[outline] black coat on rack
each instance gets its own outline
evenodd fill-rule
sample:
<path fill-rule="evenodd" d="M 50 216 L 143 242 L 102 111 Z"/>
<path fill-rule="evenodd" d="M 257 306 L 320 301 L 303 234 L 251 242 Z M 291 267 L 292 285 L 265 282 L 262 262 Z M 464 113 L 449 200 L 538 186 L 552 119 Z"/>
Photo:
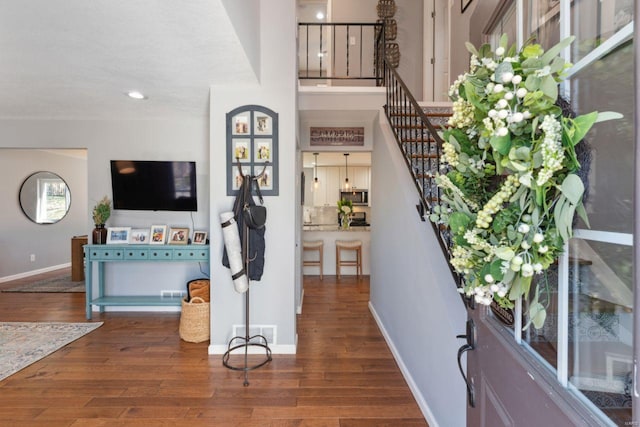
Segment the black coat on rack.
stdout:
<path fill-rule="evenodd" d="M 233 208 L 234 216 L 238 227 L 240 239 L 242 244 L 243 258 L 248 261 L 248 276 L 249 280 L 259 281 L 262 276 L 264 268 L 265 244 L 265 234 L 266 226 L 259 229 L 253 229 L 245 226 L 242 211 L 245 204 L 252 205 L 256 205 L 251 192 L 251 186 L 258 184 L 253 182 L 257 179 L 250 175 L 244 175 L 242 186 L 236 197 Z M 229 268 L 229 262 L 227 252 L 225 247 L 223 254 L 223 265 Z M 244 236 L 245 229 L 247 230 L 249 239 L 248 248 L 246 248 Z M 249 185 L 249 191 L 245 191 L 245 185 Z"/>

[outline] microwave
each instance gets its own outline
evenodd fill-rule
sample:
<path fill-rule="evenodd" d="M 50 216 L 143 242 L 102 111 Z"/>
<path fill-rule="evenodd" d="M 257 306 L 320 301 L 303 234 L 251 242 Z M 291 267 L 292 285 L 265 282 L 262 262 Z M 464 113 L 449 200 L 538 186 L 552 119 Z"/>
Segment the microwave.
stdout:
<path fill-rule="evenodd" d="M 353 205 L 358 206 L 367 206 L 369 202 L 368 190 L 364 189 L 353 189 L 348 191 L 340 191 L 340 200 L 344 200 L 351 201 Z"/>

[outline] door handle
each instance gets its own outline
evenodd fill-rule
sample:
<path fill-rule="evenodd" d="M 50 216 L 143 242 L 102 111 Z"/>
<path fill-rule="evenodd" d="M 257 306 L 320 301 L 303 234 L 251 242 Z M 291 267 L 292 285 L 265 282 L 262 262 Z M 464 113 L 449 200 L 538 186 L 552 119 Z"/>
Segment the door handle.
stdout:
<path fill-rule="evenodd" d="M 466 325 L 466 334 L 462 335 L 457 335 L 456 338 L 462 339 L 466 339 L 466 344 L 462 345 L 458 350 L 457 357 L 457 361 L 460 372 L 466 385 L 467 391 L 468 403 L 470 407 L 475 408 L 475 392 L 473 384 L 466 375 L 463 369 L 461 359 L 464 353 L 470 350 L 474 350 L 476 345 L 476 340 L 475 325 L 472 319 L 468 319 Z"/>

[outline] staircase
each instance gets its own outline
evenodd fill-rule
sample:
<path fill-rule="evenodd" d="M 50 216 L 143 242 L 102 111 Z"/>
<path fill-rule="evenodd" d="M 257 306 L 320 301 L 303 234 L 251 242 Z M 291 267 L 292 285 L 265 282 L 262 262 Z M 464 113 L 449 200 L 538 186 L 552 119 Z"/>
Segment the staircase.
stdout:
<path fill-rule="evenodd" d="M 440 169 L 440 158 L 443 142 L 438 133 L 447 126 L 448 120 L 452 113 L 451 107 L 446 106 L 428 107 L 420 106 L 397 73 L 392 67 L 387 66 L 385 72 L 385 79 L 387 91 L 385 110 L 387 118 L 395 136 L 398 146 L 402 153 L 419 195 L 419 201 L 416 207 L 422 220 L 426 221 L 440 201 L 440 192 L 436 183 L 435 178 Z M 433 226 L 444 254 L 449 260 L 451 243 L 448 227 L 430 222 Z M 460 277 L 453 269 L 449 263 L 452 274 L 458 286 L 460 286 Z"/>

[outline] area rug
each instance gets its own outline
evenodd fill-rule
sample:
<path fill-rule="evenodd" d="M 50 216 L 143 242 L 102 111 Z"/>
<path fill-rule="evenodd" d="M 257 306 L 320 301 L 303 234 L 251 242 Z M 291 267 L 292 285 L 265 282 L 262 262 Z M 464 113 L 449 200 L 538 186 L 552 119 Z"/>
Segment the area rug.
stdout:
<path fill-rule="evenodd" d="M 85 292 L 85 281 L 72 281 L 70 275 L 46 279 L 2 290 L 2 292 L 47 292 L 51 293 L 56 292 Z"/>
<path fill-rule="evenodd" d="M 101 326 L 103 322 L 87 323 L 56 323 L 24 322 L 0 322 L 0 381 L 85 335 Z"/>

